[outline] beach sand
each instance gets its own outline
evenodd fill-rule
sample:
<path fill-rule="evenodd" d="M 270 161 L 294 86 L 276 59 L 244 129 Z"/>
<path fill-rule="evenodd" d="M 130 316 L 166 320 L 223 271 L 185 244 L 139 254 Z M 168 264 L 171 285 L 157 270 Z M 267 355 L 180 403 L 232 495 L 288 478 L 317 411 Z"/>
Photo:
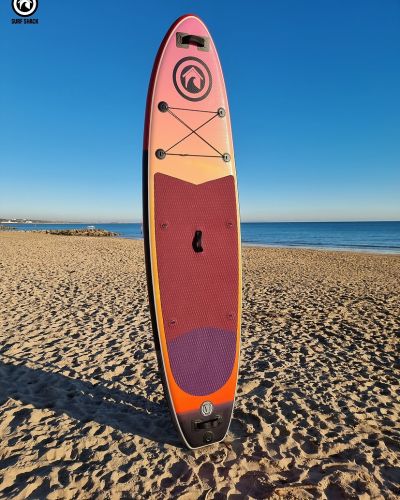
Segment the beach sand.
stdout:
<path fill-rule="evenodd" d="M 185 499 L 304 498 L 396 498 L 400 493 L 399 354 L 395 336 L 399 331 L 400 256 L 305 250 L 243 248 L 243 317 L 241 371 L 234 417 L 226 442 L 192 452 L 181 447 L 169 416 L 157 370 L 148 306 L 142 242 L 122 239 L 69 237 L 17 232 L 0 234 L 0 498 L 178 498 Z"/>

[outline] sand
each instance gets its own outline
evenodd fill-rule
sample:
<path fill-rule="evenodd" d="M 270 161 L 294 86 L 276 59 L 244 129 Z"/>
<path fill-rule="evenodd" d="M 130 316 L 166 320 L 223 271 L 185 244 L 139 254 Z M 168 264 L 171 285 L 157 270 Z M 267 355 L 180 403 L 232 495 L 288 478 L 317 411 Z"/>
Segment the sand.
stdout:
<path fill-rule="evenodd" d="M 244 248 L 244 288 L 241 372 L 232 428 L 224 443 L 194 451 L 185 450 L 178 441 L 167 410 L 157 369 L 147 304 L 142 242 L 107 238 L 68 237 L 19 232 L 0 234 L 0 498 L 178 498 L 185 499 L 300 498 L 396 498 L 400 493 L 399 352 L 395 337 L 399 332 L 400 256 L 302 250 Z"/>

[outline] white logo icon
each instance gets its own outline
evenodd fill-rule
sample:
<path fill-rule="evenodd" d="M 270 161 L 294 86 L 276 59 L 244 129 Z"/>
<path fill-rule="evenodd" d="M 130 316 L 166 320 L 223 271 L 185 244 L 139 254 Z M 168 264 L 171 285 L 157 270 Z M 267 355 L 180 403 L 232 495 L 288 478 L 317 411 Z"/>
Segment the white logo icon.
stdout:
<path fill-rule="evenodd" d="M 38 0 L 13 0 L 12 2 L 12 6 L 15 13 L 20 16 L 25 17 L 31 16 L 37 10 L 38 4 Z"/>
<path fill-rule="evenodd" d="M 208 416 L 212 414 L 213 410 L 213 406 L 211 402 L 209 401 L 205 401 L 201 406 L 200 410 L 202 415 L 204 416 Z"/>

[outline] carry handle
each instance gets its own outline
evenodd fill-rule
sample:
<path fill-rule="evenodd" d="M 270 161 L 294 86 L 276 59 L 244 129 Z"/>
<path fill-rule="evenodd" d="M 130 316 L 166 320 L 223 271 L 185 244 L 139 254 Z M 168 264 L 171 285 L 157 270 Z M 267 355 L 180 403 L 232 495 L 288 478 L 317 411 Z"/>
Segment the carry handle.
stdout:
<path fill-rule="evenodd" d="M 180 32 L 176 32 L 176 44 L 178 48 L 183 48 L 187 49 L 191 45 L 196 46 L 198 50 L 205 51 L 209 51 L 209 38 L 191 34 Z"/>
<path fill-rule="evenodd" d="M 182 37 L 182 44 L 190 44 L 195 45 L 198 47 L 205 47 L 205 39 L 202 37 L 195 35 L 187 34 Z"/>
<path fill-rule="evenodd" d="M 192 247 L 193 249 L 196 253 L 200 253 L 203 252 L 202 241 L 202 231 L 200 230 L 196 230 L 194 236 L 192 243 Z"/>
<path fill-rule="evenodd" d="M 204 429 L 205 430 L 215 428 L 219 426 L 222 422 L 222 416 L 218 415 L 217 415 L 213 418 L 205 421 L 203 420 L 193 420 L 192 423 L 192 429 L 195 430 L 200 430 Z"/>

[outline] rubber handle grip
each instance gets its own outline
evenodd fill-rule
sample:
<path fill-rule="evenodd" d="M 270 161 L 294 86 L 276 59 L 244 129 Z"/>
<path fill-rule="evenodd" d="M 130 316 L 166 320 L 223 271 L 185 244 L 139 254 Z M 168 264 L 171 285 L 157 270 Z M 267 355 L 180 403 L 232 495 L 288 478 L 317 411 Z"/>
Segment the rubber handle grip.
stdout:
<path fill-rule="evenodd" d="M 182 44 L 191 44 L 195 45 L 199 47 L 205 47 L 205 42 L 204 38 L 196 35 L 187 34 L 189 35 L 184 35 L 182 38 Z"/>

